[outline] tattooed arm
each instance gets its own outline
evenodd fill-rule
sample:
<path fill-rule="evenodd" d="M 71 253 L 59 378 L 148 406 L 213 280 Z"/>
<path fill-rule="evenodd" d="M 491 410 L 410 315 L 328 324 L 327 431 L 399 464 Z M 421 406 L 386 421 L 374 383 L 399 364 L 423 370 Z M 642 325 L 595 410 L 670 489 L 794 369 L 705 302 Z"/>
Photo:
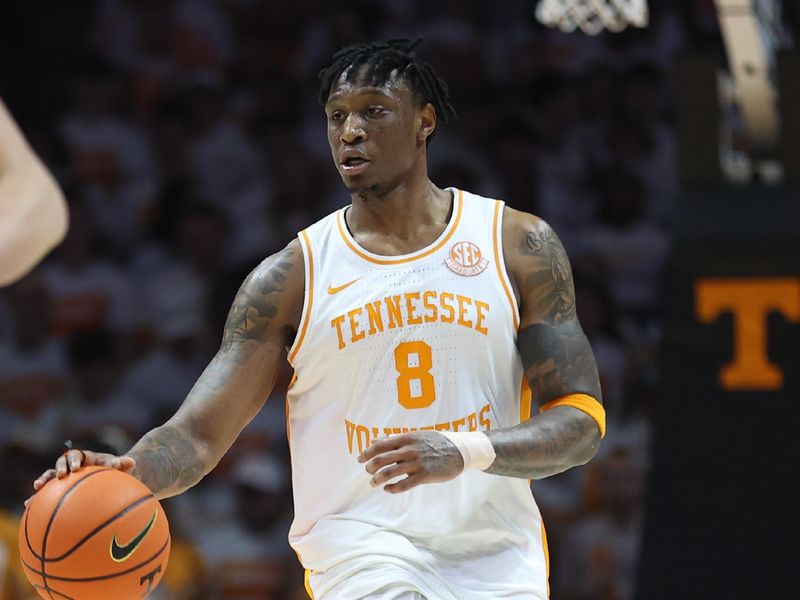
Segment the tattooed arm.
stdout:
<path fill-rule="evenodd" d="M 579 322 L 575 307 L 575 294 L 570 264 L 561 242 L 548 224 L 534 216 L 505 208 L 503 230 L 505 259 L 520 306 L 521 321 L 518 336 L 518 348 L 534 400 L 541 406 L 557 398 L 576 393 L 586 394 L 602 402 L 600 383 L 593 352 Z M 597 451 L 601 434 L 594 419 L 582 411 L 569 406 L 556 406 L 514 427 L 488 432 L 496 453 L 495 461 L 486 471 L 495 474 L 534 479 L 546 477 L 588 462 Z"/>
<path fill-rule="evenodd" d="M 173 417 L 142 437 L 124 457 L 88 452 L 84 464 L 102 464 L 129 471 L 141 480 L 160 498 L 176 495 L 196 484 L 214 467 L 261 408 L 274 385 L 280 364 L 296 333 L 302 311 L 304 284 L 303 256 L 298 241 L 294 240 L 285 249 L 266 259 L 250 273 L 238 291 L 228 315 L 220 348 Z M 73 449 L 57 460 L 55 468 L 47 471 L 33 485 L 38 491 L 51 477 L 61 477 L 81 467 L 81 453 Z"/>
<path fill-rule="evenodd" d="M 133 472 L 160 497 L 178 494 L 195 484 L 213 469 L 241 432 L 262 407 L 275 382 L 279 365 L 294 337 L 300 318 L 303 289 L 303 257 L 296 239 L 282 251 L 265 260 L 247 277 L 235 297 L 226 322 L 220 348 L 174 416 L 163 425 L 147 433 L 127 454 L 137 462 Z"/>

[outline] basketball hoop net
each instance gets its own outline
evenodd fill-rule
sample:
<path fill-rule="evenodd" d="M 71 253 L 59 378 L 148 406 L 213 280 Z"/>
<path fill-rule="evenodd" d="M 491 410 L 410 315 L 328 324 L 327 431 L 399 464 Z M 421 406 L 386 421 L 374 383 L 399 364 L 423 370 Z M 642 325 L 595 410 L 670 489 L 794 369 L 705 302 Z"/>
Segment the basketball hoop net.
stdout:
<path fill-rule="evenodd" d="M 536 8 L 536 17 L 540 22 L 549 27 L 556 27 L 565 32 L 571 32 L 579 27 L 585 34 L 596 35 L 605 29 L 614 32 L 618 32 L 630 25 L 638 27 L 646 27 L 648 23 L 648 9 L 646 0 L 540 0 Z"/>

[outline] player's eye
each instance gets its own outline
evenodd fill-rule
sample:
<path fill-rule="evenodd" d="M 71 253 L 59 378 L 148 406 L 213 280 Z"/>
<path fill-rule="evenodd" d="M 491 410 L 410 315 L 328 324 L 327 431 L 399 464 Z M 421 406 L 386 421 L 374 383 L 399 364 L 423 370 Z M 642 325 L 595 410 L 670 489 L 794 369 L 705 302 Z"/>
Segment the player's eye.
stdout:
<path fill-rule="evenodd" d="M 343 113 L 340 111 L 333 111 L 328 117 L 330 121 L 332 121 L 337 122 L 342 120 L 343 118 Z"/>
<path fill-rule="evenodd" d="M 369 106 L 366 111 L 369 116 L 377 116 L 383 113 L 385 109 L 381 106 Z"/>

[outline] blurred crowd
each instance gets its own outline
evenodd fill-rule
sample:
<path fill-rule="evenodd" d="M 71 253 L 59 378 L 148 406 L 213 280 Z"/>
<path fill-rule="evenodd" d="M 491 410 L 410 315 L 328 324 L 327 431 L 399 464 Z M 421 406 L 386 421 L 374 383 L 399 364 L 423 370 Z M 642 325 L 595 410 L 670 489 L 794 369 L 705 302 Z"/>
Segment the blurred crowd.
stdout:
<path fill-rule="evenodd" d="M 0 293 L 0 456 L 4 479 L 0 494 L 0 600 L 32 598 L 16 560 L 16 526 L 33 480 L 72 441 L 78 447 L 121 453 L 175 411 L 217 348 L 227 311 L 242 279 L 261 259 L 284 246 L 300 229 L 349 201 L 329 155 L 316 75 L 340 45 L 386 37 L 422 37 L 419 52 L 447 82 L 460 119 L 441 128 L 431 146 L 430 175 L 437 186 L 459 186 L 545 218 L 559 234 L 573 263 L 579 317 L 597 355 L 608 416 L 608 435 L 597 458 L 588 465 L 532 484 L 549 532 L 552 600 L 633 600 L 649 458 L 653 399 L 659 385 L 659 345 L 662 333 L 662 274 L 669 258 L 680 190 L 673 109 L 672 63 L 676 51 L 719 40 L 711 2 L 650 2 L 651 27 L 595 37 L 552 31 L 534 22 L 534 1 L 421 0 L 260 2 L 256 0 L 86 0 L 73 3 L 33 3 L 14 16 L 24 26 L 0 58 L 0 93 L 67 194 L 71 210 L 70 232 L 61 246 L 29 276 Z M 266 405 L 215 471 L 184 495 L 164 501 L 175 540 L 169 567 L 154 599 L 284 600 L 304 597 L 302 570 L 286 540 L 292 509 L 283 398 L 291 373 L 288 363 Z"/>

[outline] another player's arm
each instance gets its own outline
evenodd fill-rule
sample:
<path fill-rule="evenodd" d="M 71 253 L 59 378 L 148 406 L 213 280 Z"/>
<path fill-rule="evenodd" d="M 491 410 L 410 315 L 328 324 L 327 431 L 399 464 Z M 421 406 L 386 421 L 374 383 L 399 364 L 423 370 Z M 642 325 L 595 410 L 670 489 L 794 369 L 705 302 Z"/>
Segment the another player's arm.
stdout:
<path fill-rule="evenodd" d="M 304 284 L 303 255 L 298 241 L 294 240 L 285 249 L 266 259 L 250 273 L 238 291 L 228 315 L 220 348 L 173 417 L 141 438 L 124 457 L 89 453 L 88 464 L 104 464 L 132 472 L 160 498 L 176 495 L 196 484 L 214 468 L 242 431 L 263 406 L 275 383 L 279 366 L 294 338 L 302 312 Z M 80 451 L 71 451 L 56 461 L 56 467 L 43 474 L 34 485 L 37 490 L 49 479 L 81 468 Z"/>
<path fill-rule="evenodd" d="M 518 347 L 534 399 L 540 407 L 554 400 L 574 394 L 585 394 L 602 403 L 601 387 L 594 355 L 576 314 L 574 285 L 568 257 L 557 235 L 547 223 L 533 216 L 506 208 L 504 215 L 504 248 L 505 260 L 519 297 L 521 320 L 518 336 Z M 496 453 L 495 461 L 486 471 L 494 474 L 533 479 L 546 477 L 588 462 L 597 451 L 601 438 L 597 421 L 586 412 L 570 406 L 555 406 L 514 427 L 490 431 L 488 435 Z"/>
<path fill-rule="evenodd" d="M 21 278 L 36 266 L 48 252 L 64 238 L 68 225 L 68 209 L 63 193 L 53 176 L 32 149 L 0 99 L 0 286 L 7 285 Z"/>

